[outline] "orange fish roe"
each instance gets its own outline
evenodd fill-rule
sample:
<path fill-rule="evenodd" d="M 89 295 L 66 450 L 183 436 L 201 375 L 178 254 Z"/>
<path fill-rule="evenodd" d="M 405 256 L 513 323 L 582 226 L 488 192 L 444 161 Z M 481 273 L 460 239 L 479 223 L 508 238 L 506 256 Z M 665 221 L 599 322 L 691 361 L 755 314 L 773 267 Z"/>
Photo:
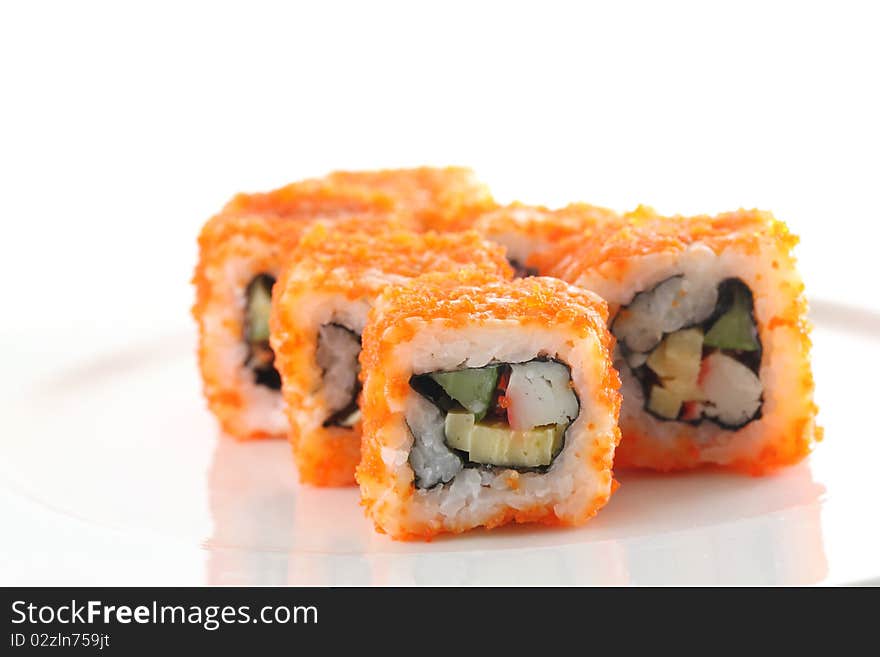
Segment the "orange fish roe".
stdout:
<path fill-rule="evenodd" d="M 770 240 L 777 243 L 782 250 L 787 252 L 797 244 L 798 238 L 790 233 L 784 223 L 775 219 L 771 213 L 754 210 L 742 210 L 711 216 L 661 216 L 649 207 L 641 206 L 616 220 L 596 223 L 585 230 L 561 240 L 556 247 L 536 255 L 533 263 L 541 272 L 570 281 L 578 279 L 581 274 L 599 266 L 609 269 L 618 268 L 620 277 L 625 275 L 627 263 L 633 258 L 659 253 L 675 253 L 683 251 L 690 245 L 699 243 L 718 253 L 731 247 L 749 254 L 756 253 L 761 243 Z"/>
<path fill-rule="evenodd" d="M 537 253 L 545 251 L 571 236 L 581 236 L 611 222 L 620 221 L 620 215 L 609 209 L 581 203 L 573 204 L 560 209 L 552 210 L 542 206 L 531 206 L 516 202 L 485 213 L 477 219 L 473 227 L 488 238 L 504 245 L 508 250 L 508 256 L 522 265 L 535 268 L 539 273 L 544 273 L 533 259 Z"/>
<path fill-rule="evenodd" d="M 364 187 L 381 192 L 406 201 L 407 206 L 419 221 L 423 230 L 447 231 L 469 229 L 476 217 L 495 208 L 496 204 L 487 186 L 479 182 L 471 169 L 462 167 L 449 167 L 443 168 L 422 167 L 410 169 L 348 172 L 335 172 L 326 178 L 332 184 L 344 186 Z"/>
<path fill-rule="evenodd" d="M 284 289 L 295 281 L 306 280 L 310 286 L 328 292 L 342 292 L 352 299 L 376 295 L 395 277 L 409 279 L 426 273 L 465 270 L 490 271 L 494 275 L 506 278 L 513 274 L 501 248 L 486 241 L 475 231 L 456 233 L 416 233 L 404 230 L 378 230 L 374 233 L 318 222 L 303 235 L 297 248 L 291 255 L 290 266 L 284 275 Z"/>
<path fill-rule="evenodd" d="M 711 424 L 705 419 L 697 425 L 675 420 L 657 420 L 643 409 L 636 388 L 627 388 L 621 419 L 623 440 L 615 455 L 617 467 L 646 467 L 663 471 L 691 468 L 710 463 L 758 475 L 801 460 L 809 453 L 822 432 L 815 424 L 816 409 L 810 362 L 810 326 L 806 318 L 807 303 L 792 251 L 799 239 L 768 211 L 740 210 L 714 216 L 664 217 L 642 206 L 617 222 L 609 222 L 561 241 L 556 247 L 537 255 L 535 259 L 541 269 L 570 283 L 599 291 L 607 299 L 613 316 L 630 318 L 628 306 L 635 295 L 682 271 L 680 263 L 698 253 L 703 267 L 718 267 L 724 278 L 739 278 L 754 295 L 754 318 L 762 350 L 759 372 L 762 388 L 761 415 L 735 431 Z M 619 361 L 625 379 L 634 376 L 625 362 Z"/>
<path fill-rule="evenodd" d="M 239 194 L 204 225 L 199 237 L 199 259 L 193 278 L 197 296 L 192 311 L 199 328 L 199 362 L 207 403 L 225 432 L 242 439 L 281 436 L 287 433 L 282 402 L 277 392 L 255 383 L 251 372 L 244 367 L 244 291 L 252 279 L 261 273 L 276 277 L 296 246 L 303 231 L 316 219 L 335 224 L 338 230 L 405 228 L 418 230 L 438 216 L 462 216 L 493 205 L 487 191 L 467 169 L 440 169 L 422 168 L 373 172 L 337 172 L 324 178 L 299 181 L 269 193 Z"/>
<path fill-rule="evenodd" d="M 354 471 L 360 457 L 360 422 L 351 427 L 325 426 L 328 414 L 324 399 L 324 374 L 317 361 L 318 334 L 322 325 L 330 323 L 342 325 L 354 334 L 359 334 L 369 307 L 386 286 L 402 283 L 425 272 L 448 272 L 481 280 L 492 280 L 509 277 L 512 273 L 501 248 L 486 241 L 473 231 L 458 234 L 418 233 L 394 229 L 378 230 L 373 233 L 344 229 L 318 221 L 303 235 L 275 286 L 271 323 L 271 343 L 275 353 L 275 364 L 282 377 L 282 391 L 290 427 L 290 438 L 301 481 L 318 486 L 354 485 Z"/>
<path fill-rule="evenodd" d="M 606 329 L 607 307 L 598 296 L 555 279 L 535 277 L 511 281 L 489 280 L 475 271 L 425 275 L 405 285 L 388 287 L 372 309 L 364 334 L 360 359 L 364 386 L 361 406 L 364 418 L 361 461 L 356 472 L 364 506 L 379 531 L 401 540 L 428 540 L 442 532 L 460 533 L 477 526 L 493 528 L 510 522 L 577 525 L 594 515 L 608 500 L 614 486 L 611 471 L 614 449 L 620 437 L 616 422 L 620 406 L 619 379 L 609 360 L 614 341 Z M 474 334 L 457 332 L 491 328 L 524 335 L 546 330 L 573 360 L 567 363 L 582 384 L 578 394 L 583 403 L 589 403 L 591 424 L 584 420 L 576 434 L 567 433 L 566 441 L 573 441 L 560 471 L 562 478 L 571 477 L 582 487 L 576 494 L 551 492 L 539 499 L 530 498 L 540 481 L 554 482 L 554 475 L 506 471 L 493 486 L 504 486 L 506 498 L 484 510 L 446 516 L 438 499 L 454 490 L 456 478 L 438 493 L 436 489 L 416 489 L 407 454 L 412 442 L 404 414 L 407 396 L 414 393 L 409 385 L 413 365 L 404 358 L 416 340 L 427 340 L 432 349 L 442 349 L 441 334 L 456 344 Z"/>
<path fill-rule="evenodd" d="M 376 341 L 367 340 L 367 336 L 393 336 L 394 341 L 404 341 L 413 336 L 413 319 L 424 321 L 440 320 L 448 327 L 459 327 L 480 319 L 514 320 L 524 325 L 551 326 L 558 324 L 569 326 L 578 338 L 594 332 L 607 341 L 606 347 L 610 347 L 613 339 L 605 329 L 608 316 L 607 306 L 601 298 L 591 292 L 573 287 L 558 279 L 533 277 L 511 281 L 486 282 L 479 272 L 464 271 L 455 275 L 433 274 L 423 276 L 413 285 L 388 289 L 382 299 L 384 312 L 369 328 L 370 333 L 365 333 L 365 358 L 371 358 Z M 385 340 L 386 349 L 392 349 L 395 345 Z"/>
<path fill-rule="evenodd" d="M 331 173 L 324 178 L 295 183 L 266 193 L 242 194 L 235 197 L 226 208 L 225 212 L 279 214 L 283 216 L 300 215 L 303 211 L 318 214 L 324 210 L 321 198 L 326 189 L 331 195 L 355 197 L 367 195 L 373 205 L 384 204 L 387 210 L 397 209 L 409 211 L 414 219 L 413 229 L 466 229 L 474 217 L 495 207 L 494 201 L 487 187 L 478 181 L 470 169 L 459 167 L 435 168 L 421 168 L 368 171 L 339 171 Z M 314 203 L 314 211 L 309 211 L 306 201 Z"/>

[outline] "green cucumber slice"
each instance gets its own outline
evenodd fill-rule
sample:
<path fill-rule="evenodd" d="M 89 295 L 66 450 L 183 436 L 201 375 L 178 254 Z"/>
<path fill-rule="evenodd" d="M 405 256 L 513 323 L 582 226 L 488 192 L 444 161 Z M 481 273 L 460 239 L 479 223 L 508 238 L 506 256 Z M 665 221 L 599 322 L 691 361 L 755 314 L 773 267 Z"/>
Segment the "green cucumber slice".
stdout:
<path fill-rule="evenodd" d="M 750 304 L 746 291 L 738 286 L 733 291 L 733 301 L 729 310 L 720 317 L 705 335 L 704 342 L 706 346 L 732 350 L 749 351 L 755 351 L 760 347 L 756 337 L 756 329 L 752 317 Z"/>
<path fill-rule="evenodd" d="M 444 372 L 434 372 L 429 375 L 451 398 L 459 403 L 468 411 L 474 414 L 476 422 L 480 420 L 486 415 L 498 382 L 499 372 L 499 365 L 480 368 L 475 368 Z"/>
<path fill-rule="evenodd" d="M 274 280 L 264 275 L 254 280 L 249 287 L 246 309 L 246 340 L 252 344 L 269 340 L 270 332 L 271 296 L 271 290 Z"/>

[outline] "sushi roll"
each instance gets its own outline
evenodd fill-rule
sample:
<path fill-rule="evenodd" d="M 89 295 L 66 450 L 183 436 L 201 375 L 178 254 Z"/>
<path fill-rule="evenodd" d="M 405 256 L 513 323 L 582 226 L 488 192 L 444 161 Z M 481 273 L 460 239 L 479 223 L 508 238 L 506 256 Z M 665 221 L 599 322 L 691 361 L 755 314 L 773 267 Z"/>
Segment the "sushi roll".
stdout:
<path fill-rule="evenodd" d="M 541 273 L 536 265 L 535 258 L 568 237 L 579 235 L 596 227 L 619 219 L 619 215 L 609 209 L 580 203 L 553 210 L 544 207 L 526 205 L 518 202 L 485 212 L 479 216 L 474 224 L 474 228 L 488 239 L 504 246 L 507 250 L 508 258 L 518 277 L 533 276 Z"/>
<path fill-rule="evenodd" d="M 627 217 L 623 226 L 597 231 L 586 238 L 570 238 L 542 256 L 546 268 L 558 277 L 602 295 L 611 309 L 610 329 L 617 341 L 615 364 L 621 372 L 624 401 L 620 420 L 623 436 L 615 464 L 669 470 L 714 464 L 759 474 L 802 459 L 821 435 L 815 424 L 807 305 L 792 251 L 798 239 L 769 213 L 743 210 L 711 217 L 662 217 L 642 207 Z"/>
<path fill-rule="evenodd" d="M 478 180 L 472 170 L 462 167 L 418 167 L 407 169 L 395 169 L 368 171 L 337 171 L 313 182 L 324 185 L 339 195 L 350 194 L 356 196 L 367 193 L 385 197 L 391 203 L 408 211 L 414 219 L 412 229 L 447 231 L 468 229 L 476 217 L 495 208 L 495 203 L 487 186 Z M 301 183 L 296 183 L 265 193 L 237 195 L 226 207 L 227 212 L 248 214 L 263 213 L 286 215 L 298 215 L 302 213 Z"/>
<path fill-rule="evenodd" d="M 199 328 L 198 356 L 205 396 L 223 431 L 241 439 L 283 437 L 288 431 L 280 390 L 281 383 L 269 342 L 269 315 L 273 286 L 284 262 L 297 245 L 301 233 L 316 219 L 344 223 L 352 228 L 397 226 L 420 230 L 429 217 L 447 212 L 457 215 L 473 204 L 485 204 L 488 193 L 466 169 L 416 169 L 375 172 L 339 172 L 322 179 L 301 181 L 267 193 L 239 194 L 204 226 L 199 237 L 199 259 L 193 279 L 197 298 L 192 311 Z"/>
<path fill-rule="evenodd" d="M 388 194 L 399 199 L 404 199 L 420 223 L 422 230 L 433 230 L 441 232 L 451 232 L 471 229 L 476 218 L 498 207 L 488 187 L 478 180 L 472 169 L 461 167 L 417 167 L 419 168 L 372 171 L 342 171 L 331 174 L 326 178 L 332 184 L 347 187 L 366 188 Z"/>
<path fill-rule="evenodd" d="M 619 378 L 611 363 L 612 340 L 606 328 L 607 308 L 601 298 L 556 279 L 538 277 L 488 282 L 465 276 L 429 275 L 407 285 L 388 288 L 372 310 L 363 337 L 362 366 L 364 435 L 357 475 L 364 506 L 378 530 L 398 539 L 426 539 L 443 532 L 459 533 L 479 526 L 490 528 L 510 522 L 580 525 L 605 505 L 613 490 L 612 461 L 618 437 Z"/>
<path fill-rule="evenodd" d="M 293 451 L 301 482 L 322 486 L 354 485 L 354 470 L 360 456 L 361 418 L 359 399 L 361 387 L 358 358 L 361 350 L 361 337 L 369 309 L 386 286 L 401 283 L 427 272 L 455 272 L 473 270 L 477 276 L 490 279 L 511 276 L 502 248 L 487 242 L 473 231 L 459 234 L 417 233 L 409 231 L 346 232 L 318 222 L 303 237 L 276 285 L 271 322 L 271 345 L 281 377 Z"/>

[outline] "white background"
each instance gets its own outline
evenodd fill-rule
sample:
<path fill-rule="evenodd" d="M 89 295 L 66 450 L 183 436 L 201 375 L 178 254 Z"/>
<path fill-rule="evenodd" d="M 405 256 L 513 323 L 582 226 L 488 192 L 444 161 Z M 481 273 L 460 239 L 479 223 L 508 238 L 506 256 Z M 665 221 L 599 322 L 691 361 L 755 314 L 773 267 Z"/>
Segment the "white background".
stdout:
<path fill-rule="evenodd" d="M 145 326 L 177 322 L 187 313 L 196 236 L 201 223 L 238 190 L 262 190 L 334 169 L 458 163 L 473 166 L 500 198 L 559 204 L 577 199 L 625 210 L 643 202 L 666 212 L 717 212 L 744 206 L 772 210 L 802 235 L 802 268 L 814 295 L 863 299 L 874 293 L 880 173 L 880 25 L 869 2 L 600 3 L 444 2 L 429 3 L 186 3 L 5 2 L 0 12 L 0 199 L 4 228 L 0 257 L 4 303 L 13 321 L 4 322 L 3 333 L 62 332 L 84 343 L 98 331 L 105 340 L 120 340 Z"/>
<path fill-rule="evenodd" d="M 829 2 L 636 3 L 446 2 L 183 3 L 5 2 L 0 7 L 0 275 L 4 321 L 0 328 L 5 364 L 1 391 L 13 389 L 40 370 L 187 326 L 199 226 L 235 192 L 267 189 L 334 169 L 459 164 L 473 166 L 500 198 L 557 205 L 579 200 L 626 210 L 644 202 L 664 212 L 711 213 L 748 206 L 772 210 L 803 237 L 799 255 L 811 296 L 880 308 L 876 287 L 880 168 L 880 43 L 875 3 Z"/>

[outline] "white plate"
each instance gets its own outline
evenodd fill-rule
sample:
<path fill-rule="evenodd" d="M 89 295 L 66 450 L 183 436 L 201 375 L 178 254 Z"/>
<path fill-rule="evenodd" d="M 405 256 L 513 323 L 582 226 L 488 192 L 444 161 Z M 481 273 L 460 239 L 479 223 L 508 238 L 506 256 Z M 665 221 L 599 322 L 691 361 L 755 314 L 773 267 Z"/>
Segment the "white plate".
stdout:
<path fill-rule="evenodd" d="M 874 410 L 877 400 L 872 388 L 850 386 L 852 380 L 872 381 L 880 370 L 880 316 L 866 310 L 817 301 L 814 307 L 814 369 L 826 438 L 806 462 L 762 479 L 707 470 L 677 475 L 617 472 L 622 486 L 596 518 L 578 530 L 516 527 L 420 543 L 398 543 L 374 532 L 360 510 L 356 489 L 322 490 L 297 485 L 287 444 L 282 441 L 241 443 L 219 435 L 201 400 L 191 332 L 148 341 L 45 377 L 4 401 L 0 507 L 6 517 L 2 584 L 184 584 L 207 583 L 266 584 L 787 584 L 880 582 L 880 525 L 878 521 L 880 444 Z"/>

